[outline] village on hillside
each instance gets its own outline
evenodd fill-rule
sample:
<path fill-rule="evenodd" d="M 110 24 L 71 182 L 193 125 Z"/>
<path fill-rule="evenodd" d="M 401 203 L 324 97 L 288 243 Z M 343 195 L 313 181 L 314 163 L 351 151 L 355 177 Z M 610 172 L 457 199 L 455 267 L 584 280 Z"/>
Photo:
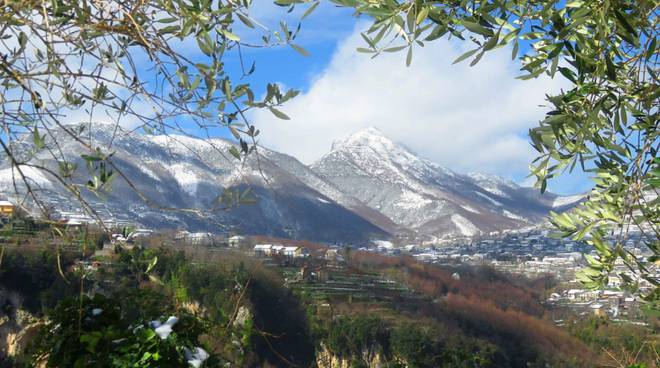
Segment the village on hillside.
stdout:
<path fill-rule="evenodd" d="M 105 225 L 114 231 L 93 254 L 88 260 L 81 261 L 81 267 L 96 269 L 104 257 L 109 256 L 119 248 L 130 249 L 136 245 L 145 244 L 153 238 L 176 247 L 204 247 L 216 252 L 239 252 L 259 259 L 264 265 L 279 269 L 286 278 L 287 285 L 310 293 L 319 299 L 318 306 L 323 309 L 328 306 L 327 299 L 329 295 L 346 299 L 374 298 L 378 300 L 389 293 L 407 293 L 407 289 L 394 281 L 374 275 L 352 274 L 345 266 L 351 252 L 369 252 L 391 256 L 409 256 L 419 261 L 448 267 L 469 266 L 487 266 L 505 273 L 524 276 L 532 279 L 551 275 L 558 283 L 545 302 L 549 306 L 578 315 L 605 316 L 624 323 L 641 323 L 640 297 L 652 289 L 652 285 L 644 279 L 637 278 L 637 291 L 622 290 L 622 277 L 636 278 L 620 260 L 617 264 L 604 290 L 585 290 L 576 279 L 576 272 L 585 265 L 584 254 L 596 254 L 584 243 L 553 238 L 547 229 L 534 229 L 524 232 L 505 232 L 470 238 L 460 238 L 449 244 L 394 244 L 388 241 L 374 241 L 368 244 L 342 245 L 331 245 L 261 236 L 246 236 L 225 233 L 191 232 L 184 230 L 165 232 L 152 230 L 131 222 L 113 219 Z M 3 234 L 29 232 L 29 220 L 14 218 L 15 207 L 10 201 L 0 201 L 0 217 L 4 225 Z M 79 213 L 63 211 L 56 214 L 53 222 L 69 229 L 81 230 L 96 226 L 93 217 Z M 640 235 L 633 233 L 626 244 L 627 249 L 637 257 L 648 257 L 638 245 Z M 559 313 L 555 323 L 560 326 L 564 323 L 563 314 Z M 460 273 L 455 273 L 455 278 L 460 281 Z M 0 239 L 8 241 L 6 235 Z"/>

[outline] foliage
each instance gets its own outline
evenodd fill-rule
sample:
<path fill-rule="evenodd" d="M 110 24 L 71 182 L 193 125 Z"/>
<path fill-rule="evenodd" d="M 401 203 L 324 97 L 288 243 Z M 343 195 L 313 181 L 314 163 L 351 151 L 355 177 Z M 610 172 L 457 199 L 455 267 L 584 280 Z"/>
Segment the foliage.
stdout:
<path fill-rule="evenodd" d="M 435 367 L 485 367 L 492 366 L 495 351 L 488 343 L 460 336 L 447 334 L 445 331 L 441 331 L 417 324 L 410 323 L 398 326 L 392 331 L 390 344 L 393 354 L 401 360 L 406 361 L 406 367 L 412 368 Z"/>
<path fill-rule="evenodd" d="M 93 298 L 85 297 L 81 302 L 73 298 L 64 299 L 49 315 L 50 323 L 44 328 L 44 335 L 37 345 L 35 355 L 36 362 L 46 358 L 48 366 L 59 367 L 87 367 L 92 365 L 100 367 L 180 367 L 187 364 L 184 348 L 192 349 L 199 345 L 198 338 L 204 329 L 200 321 L 181 310 L 177 310 L 164 295 L 148 290 L 136 289 L 105 297 L 97 293 Z M 162 340 L 149 324 L 151 320 L 169 316 L 176 315 L 179 320 L 174 327 L 174 332 Z M 79 319 L 79 313 L 82 305 L 82 319 Z"/>
<path fill-rule="evenodd" d="M 61 298 L 75 291 L 73 287 L 65 282 L 60 276 L 57 267 L 56 253 L 48 248 L 33 252 L 25 251 L 6 250 L 3 255 L 0 270 L 0 285 L 10 290 L 19 291 L 23 298 L 22 307 L 32 314 L 40 314 L 46 309 L 54 307 Z M 65 267 L 73 262 L 70 256 L 66 256 L 60 261 Z"/>
<path fill-rule="evenodd" d="M 627 357 L 632 358 L 627 363 L 632 365 L 634 363 L 641 365 L 645 364 L 652 366 L 653 362 L 659 358 L 658 336 L 648 326 L 640 326 L 632 324 L 623 324 L 614 322 L 601 317 L 591 317 L 584 319 L 580 319 L 569 321 L 568 328 L 569 332 L 597 351 L 607 351 L 606 358 L 609 360 L 623 360 Z"/>
<path fill-rule="evenodd" d="M 438 367 L 485 367 L 491 364 L 493 359 L 489 344 L 484 342 L 462 336 L 451 335 L 436 326 L 425 326 L 419 323 L 403 323 L 397 325 L 374 316 L 358 315 L 349 317 L 342 317 L 334 321 L 329 328 L 328 336 L 324 341 L 330 351 L 352 362 L 355 367 L 370 366 L 378 353 L 386 361 L 394 361 L 396 366 L 413 368 Z"/>
<path fill-rule="evenodd" d="M 410 314 L 416 319 L 426 317 L 434 320 L 446 329 L 433 332 L 429 345 L 448 354 L 441 354 L 442 362 L 453 362 L 450 366 L 470 361 L 469 357 L 475 358 L 480 357 L 497 366 L 524 366 L 528 364 L 568 366 L 583 366 L 596 356 L 589 348 L 545 319 L 545 309 L 539 302 L 540 292 L 529 287 L 537 282 L 520 279 L 512 279 L 489 268 L 475 268 L 463 267 L 456 269 L 420 263 L 409 257 L 393 257 L 365 252 L 353 252 L 351 265 L 360 269 L 385 274 L 406 284 L 416 292 L 428 298 L 429 302 L 396 303 L 396 307 L 402 312 Z M 450 277 L 456 270 L 461 274 L 460 281 Z M 400 350 L 406 352 L 406 345 L 402 344 Z"/>
<path fill-rule="evenodd" d="M 579 278 L 590 288 L 604 284 L 617 259 L 622 259 L 631 271 L 623 277 L 632 287 L 641 277 L 657 287 L 660 282 L 649 269 L 660 257 L 658 190 L 660 183 L 660 168 L 658 126 L 658 33 L 658 2 L 624 0 L 530 1 L 508 0 L 503 1 L 333 0 L 338 5 L 355 8 L 357 13 L 374 17 L 373 25 L 362 35 L 367 45 L 357 51 L 375 55 L 407 49 L 406 63 L 411 64 L 413 48 L 446 36 L 470 41 L 476 46 L 454 62 L 472 58 L 471 66 L 477 64 L 487 51 L 512 44 L 512 59 L 518 57 L 521 63 L 521 79 L 536 78 L 544 74 L 565 79 L 571 87 L 555 96 L 548 96 L 550 110 L 538 126 L 529 131 L 532 144 L 539 154 L 530 167 L 542 192 L 546 189 L 547 180 L 578 166 L 594 176 L 594 188 L 580 208 L 568 213 L 553 215 L 553 222 L 563 236 L 585 241 L 594 246 L 599 256 L 592 259 Z M 637 258 L 622 247 L 631 229 L 639 229 L 644 237 L 642 241 L 654 254 L 648 259 Z M 311 1 L 289 0 L 284 3 L 302 3 Z M 657 292 L 650 297 L 658 298 Z"/>
<path fill-rule="evenodd" d="M 299 366 L 304 367 L 311 366 L 315 357 L 314 341 L 310 332 L 310 326 L 300 300 L 289 289 L 281 287 L 283 280 L 270 273 L 262 273 L 256 275 L 250 284 L 249 297 L 253 313 L 253 317 L 249 326 L 250 335 L 248 336 L 250 344 L 259 357 L 258 366 Z"/>
<path fill-rule="evenodd" d="M 361 316 L 353 319 L 341 318 L 333 322 L 333 325 L 328 335 L 327 342 L 329 348 L 334 352 L 341 356 L 350 357 L 361 357 L 366 350 L 368 356 L 372 356 L 377 353 L 385 352 L 389 350 L 389 332 L 385 327 L 385 323 L 379 318 L 375 316 Z"/>
<path fill-rule="evenodd" d="M 37 171 L 55 180 L 69 191 L 92 216 L 99 217 L 83 196 L 88 191 L 102 196 L 116 179 L 126 181 L 148 205 L 165 209 L 131 184 L 130 179 L 114 161 L 112 147 L 99 147 L 88 135 L 90 127 L 84 123 L 113 122 L 114 126 L 103 126 L 115 137 L 120 122 L 128 122 L 146 134 L 189 134 L 191 127 L 213 135 L 220 129 L 228 129 L 239 143 L 227 153 L 239 160 L 256 149 L 256 138 L 260 132 L 245 117 L 251 109 L 267 108 L 278 118 L 289 119 L 277 107 L 298 94 L 293 90 L 282 92 L 277 84 L 268 84 L 261 100 L 246 82 L 256 66 L 245 67 L 241 49 L 287 45 L 304 54 L 305 50 L 293 43 L 300 28 L 290 29 L 283 21 L 277 31 L 271 31 L 250 15 L 251 1 L 171 0 L 129 1 L 52 1 L 9 1 L 0 3 L 0 39 L 0 101 L 4 136 L 0 143 L 7 160 L 15 170 L 15 184 L 25 188 L 25 192 L 44 213 L 48 213 L 47 205 L 41 201 L 27 173 Z M 60 133 L 78 143 L 77 157 L 67 157 Z M 242 40 L 236 29 L 243 29 L 253 37 L 261 40 L 255 42 Z M 244 196 L 225 193 L 218 201 L 242 200 Z M 26 138 L 32 141 L 31 148 L 17 141 Z M 42 165 L 44 157 L 54 161 L 56 165 Z M 226 65 L 226 59 L 235 60 L 236 65 Z M 234 66 L 240 73 L 229 73 Z M 80 182 L 76 177 L 89 178 Z"/>
<path fill-rule="evenodd" d="M 0 144 L 31 197 L 46 212 L 23 172 L 27 169 L 38 169 L 58 179 L 84 205 L 83 189 L 102 193 L 117 176 L 131 184 L 129 179 L 112 160 L 113 154 L 85 139 L 85 127 L 64 126 L 61 116 L 84 116 L 83 121 L 95 121 L 102 110 L 113 122 L 134 118 L 145 133 L 186 133 L 189 125 L 208 131 L 226 127 L 240 144 L 228 152 L 239 159 L 255 150 L 258 131 L 244 116 L 249 109 L 266 108 L 282 120 L 289 117 L 276 108 L 297 94 L 296 90 L 282 93 L 276 84 L 268 84 L 264 99 L 257 99 L 250 86 L 237 80 L 254 73 L 254 66 L 245 70 L 240 47 L 264 47 L 287 44 L 305 56 L 307 52 L 293 42 L 299 32 L 282 23 L 279 31 L 270 31 L 249 15 L 250 1 L 189 1 L 70 2 L 57 0 L 44 2 L 21 1 L 4 3 L 0 18 L 3 24 L 0 69 L 4 137 Z M 489 51 L 511 44 L 513 58 L 519 57 L 523 80 L 545 75 L 565 79 L 571 87 L 555 96 L 548 96 L 550 110 L 538 126 L 530 131 L 530 138 L 539 155 L 530 168 L 542 192 L 546 189 L 547 180 L 578 167 L 593 174 L 595 186 L 583 204 L 572 212 L 553 215 L 553 222 L 563 236 L 589 242 L 598 253 L 579 277 L 589 288 L 601 286 L 620 258 L 631 271 L 620 276 L 634 289 L 641 278 L 657 287 L 647 298 L 658 299 L 660 282 L 651 270 L 660 257 L 658 191 L 660 176 L 658 125 L 658 13 L 657 2 L 624 0 L 520 1 L 332 0 L 373 18 L 375 23 L 362 35 L 367 45 L 357 50 L 371 55 L 406 50 L 406 64 L 412 63 L 413 48 L 446 36 L 473 42 L 474 47 L 455 61 L 471 60 L 473 66 Z M 79 165 L 65 157 L 51 128 L 58 127 L 85 148 L 80 157 L 91 177 L 85 185 L 72 182 Z M 654 254 L 648 259 L 638 258 L 623 247 L 631 230 L 641 230 L 643 242 Z M 263 43 L 256 45 L 245 41 L 236 33 L 238 23 L 247 29 L 263 29 Z M 224 63 L 228 55 L 238 55 L 242 76 L 230 76 Z M 319 0 L 276 0 L 281 6 L 310 5 L 303 18 L 317 7 Z M 23 145 L 11 144 L 26 131 L 32 138 L 34 149 L 26 153 Z M 45 167 L 32 160 L 38 154 L 51 155 L 59 167 Z M 226 192 L 216 200 L 232 204 L 246 198 Z M 182 42 L 199 52 L 181 52 Z M 157 205 L 133 187 L 147 204 Z M 145 112 L 144 103 L 157 113 Z"/>

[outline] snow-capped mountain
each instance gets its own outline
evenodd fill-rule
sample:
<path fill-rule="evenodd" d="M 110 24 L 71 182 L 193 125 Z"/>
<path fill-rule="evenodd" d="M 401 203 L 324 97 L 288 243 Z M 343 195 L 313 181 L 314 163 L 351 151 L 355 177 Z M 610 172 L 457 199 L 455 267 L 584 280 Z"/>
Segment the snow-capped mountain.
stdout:
<path fill-rule="evenodd" d="M 523 227 L 539 222 L 550 210 L 571 207 L 580 197 L 559 197 L 548 193 L 542 196 L 536 191 L 496 177 L 480 174 L 461 175 L 420 157 L 371 128 L 361 131 L 333 145 L 331 152 L 309 167 L 290 156 L 262 148 L 246 160 L 238 161 L 228 151 L 237 144 L 225 139 L 204 139 L 178 135 L 150 135 L 127 132 L 110 124 L 95 123 L 91 125 L 71 126 L 85 145 L 112 154 L 112 160 L 131 183 L 117 175 L 110 192 L 98 197 L 83 188 L 89 178 L 80 153 L 88 153 L 88 148 L 61 129 L 53 129 L 58 145 L 48 139 L 45 148 L 35 153 L 31 135 L 12 143 L 12 148 L 30 159 L 30 163 L 58 172 L 60 165 L 49 152 L 61 152 L 67 161 L 77 163 L 78 169 L 69 181 L 79 185 L 84 196 L 101 218 L 139 222 L 147 227 L 217 232 L 232 230 L 248 234 L 262 234 L 334 242 L 352 242 L 386 238 L 392 234 L 413 233 L 435 236 L 449 234 L 473 235 L 482 232 Z M 33 189 L 54 212 L 81 212 L 80 206 L 51 174 L 33 167 L 21 166 Z M 0 159 L 0 193 L 15 198 L 15 187 L 26 189 L 5 157 Z M 257 203 L 217 210 L 218 199 L 227 189 L 248 189 Z"/>
<path fill-rule="evenodd" d="M 553 203 L 569 206 L 580 198 L 565 199 L 550 193 L 540 195 L 537 190 L 522 187 L 514 183 L 495 176 L 475 173 L 466 175 L 459 174 L 416 155 L 403 146 L 392 141 L 375 128 L 367 128 L 333 144 L 332 151 L 310 166 L 314 171 L 334 184 L 341 190 L 387 216 L 399 225 L 427 234 L 455 234 L 468 236 L 483 232 L 527 226 L 539 222 L 554 208 Z"/>
<path fill-rule="evenodd" d="M 106 198 L 99 198 L 84 190 L 84 194 L 102 218 L 112 218 L 138 222 L 148 227 L 217 232 L 229 229 L 248 234 L 262 234 L 325 241 L 363 241 L 373 237 L 386 237 L 390 232 L 373 223 L 379 222 L 385 226 L 395 227 L 388 219 L 347 196 L 292 157 L 262 149 L 258 159 L 254 156 L 244 162 L 237 161 L 228 151 L 235 143 L 222 139 L 200 139 L 177 135 L 145 135 L 118 130 L 113 125 L 96 123 L 81 134 L 84 141 L 94 148 L 99 147 L 106 153 L 113 152 L 112 160 L 151 204 L 146 203 L 121 177 L 115 180 Z M 80 212 L 80 207 L 53 177 L 36 169 L 23 167 L 33 187 L 48 204 L 58 211 Z M 89 179 L 80 155 L 87 150 L 64 132 L 59 130 L 54 132 L 66 159 L 78 164 L 78 174 L 71 180 L 76 183 L 84 183 Z M 225 210 L 207 211 L 201 214 L 187 211 L 191 209 L 210 210 L 217 206 L 217 198 L 228 188 L 249 189 L 256 202 Z M 12 171 L 6 159 L 0 163 L 0 191 L 10 196 L 14 190 Z M 39 151 L 31 161 L 57 171 L 58 164 L 52 158 L 47 149 Z M 14 143 L 16 153 L 32 151 L 31 136 Z M 53 142 L 47 141 L 47 147 L 54 148 Z M 380 221 L 373 220 L 380 216 Z"/>

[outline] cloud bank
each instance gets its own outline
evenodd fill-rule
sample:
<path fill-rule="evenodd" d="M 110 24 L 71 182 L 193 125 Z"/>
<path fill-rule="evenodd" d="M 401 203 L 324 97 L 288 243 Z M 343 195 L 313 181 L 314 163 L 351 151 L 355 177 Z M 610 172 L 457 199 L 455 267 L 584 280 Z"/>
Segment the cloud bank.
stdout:
<path fill-rule="evenodd" d="M 282 108 L 291 117 L 290 121 L 279 120 L 266 111 L 257 111 L 253 117 L 258 128 L 262 130 L 261 143 L 266 146 L 292 155 L 307 163 L 311 163 L 329 151 L 333 140 L 343 138 L 365 127 L 374 126 L 394 140 L 402 143 L 414 151 L 449 168 L 459 171 L 480 171 L 512 177 L 524 175 L 534 154 L 526 135 L 527 130 L 544 117 L 545 94 L 559 91 L 563 83 L 546 77 L 524 82 L 514 78 L 519 74 L 517 63 L 511 60 L 509 49 L 502 49 L 489 53 L 474 67 L 469 67 L 469 60 L 455 65 L 450 64 L 471 45 L 438 40 L 422 48 L 416 47 L 411 67 L 405 67 L 405 53 L 384 54 L 374 59 L 354 50 L 364 42 L 356 31 L 339 45 L 327 67 L 311 81 L 308 90 Z"/>

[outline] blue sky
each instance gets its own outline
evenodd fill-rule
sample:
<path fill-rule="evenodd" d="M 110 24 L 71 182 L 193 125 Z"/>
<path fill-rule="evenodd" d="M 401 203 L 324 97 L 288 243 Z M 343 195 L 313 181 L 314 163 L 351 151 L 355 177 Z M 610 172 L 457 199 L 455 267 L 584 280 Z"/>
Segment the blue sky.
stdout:
<path fill-rule="evenodd" d="M 351 11 L 323 3 L 313 14 L 302 22 L 302 30 L 295 42 L 310 52 L 310 56 L 304 57 L 288 47 L 243 50 L 248 65 L 255 60 L 257 68 L 249 81 L 257 92 L 268 82 L 277 82 L 284 86 L 301 90 L 301 95 L 281 108 L 291 117 L 290 121 L 279 120 L 264 110 L 250 115 L 256 126 L 262 130 L 261 145 L 293 155 L 305 163 L 311 163 L 330 150 L 332 142 L 372 125 L 394 140 L 402 143 L 414 151 L 459 173 L 474 171 L 496 174 L 527 185 L 528 164 L 536 156 L 528 141 L 527 130 L 544 117 L 544 94 L 568 87 L 564 81 L 545 78 L 529 81 L 516 81 L 515 76 L 519 75 L 517 62 L 510 60 L 510 50 L 502 49 L 484 57 L 474 69 L 464 63 L 452 66 L 452 61 L 468 49 L 470 45 L 442 39 L 416 49 L 412 67 L 405 68 L 405 53 L 384 55 L 373 60 L 354 49 L 363 45 L 358 33 L 368 26 L 367 20 L 354 18 Z M 293 29 L 305 8 L 286 14 L 283 9 L 264 1 L 252 9 L 252 16 L 274 30 L 282 16 Z M 580 173 L 553 179 L 548 190 L 562 194 L 573 194 L 587 191 L 591 185 L 585 174 Z M 242 40 L 248 40 L 259 35 L 246 29 L 239 29 Z"/>

